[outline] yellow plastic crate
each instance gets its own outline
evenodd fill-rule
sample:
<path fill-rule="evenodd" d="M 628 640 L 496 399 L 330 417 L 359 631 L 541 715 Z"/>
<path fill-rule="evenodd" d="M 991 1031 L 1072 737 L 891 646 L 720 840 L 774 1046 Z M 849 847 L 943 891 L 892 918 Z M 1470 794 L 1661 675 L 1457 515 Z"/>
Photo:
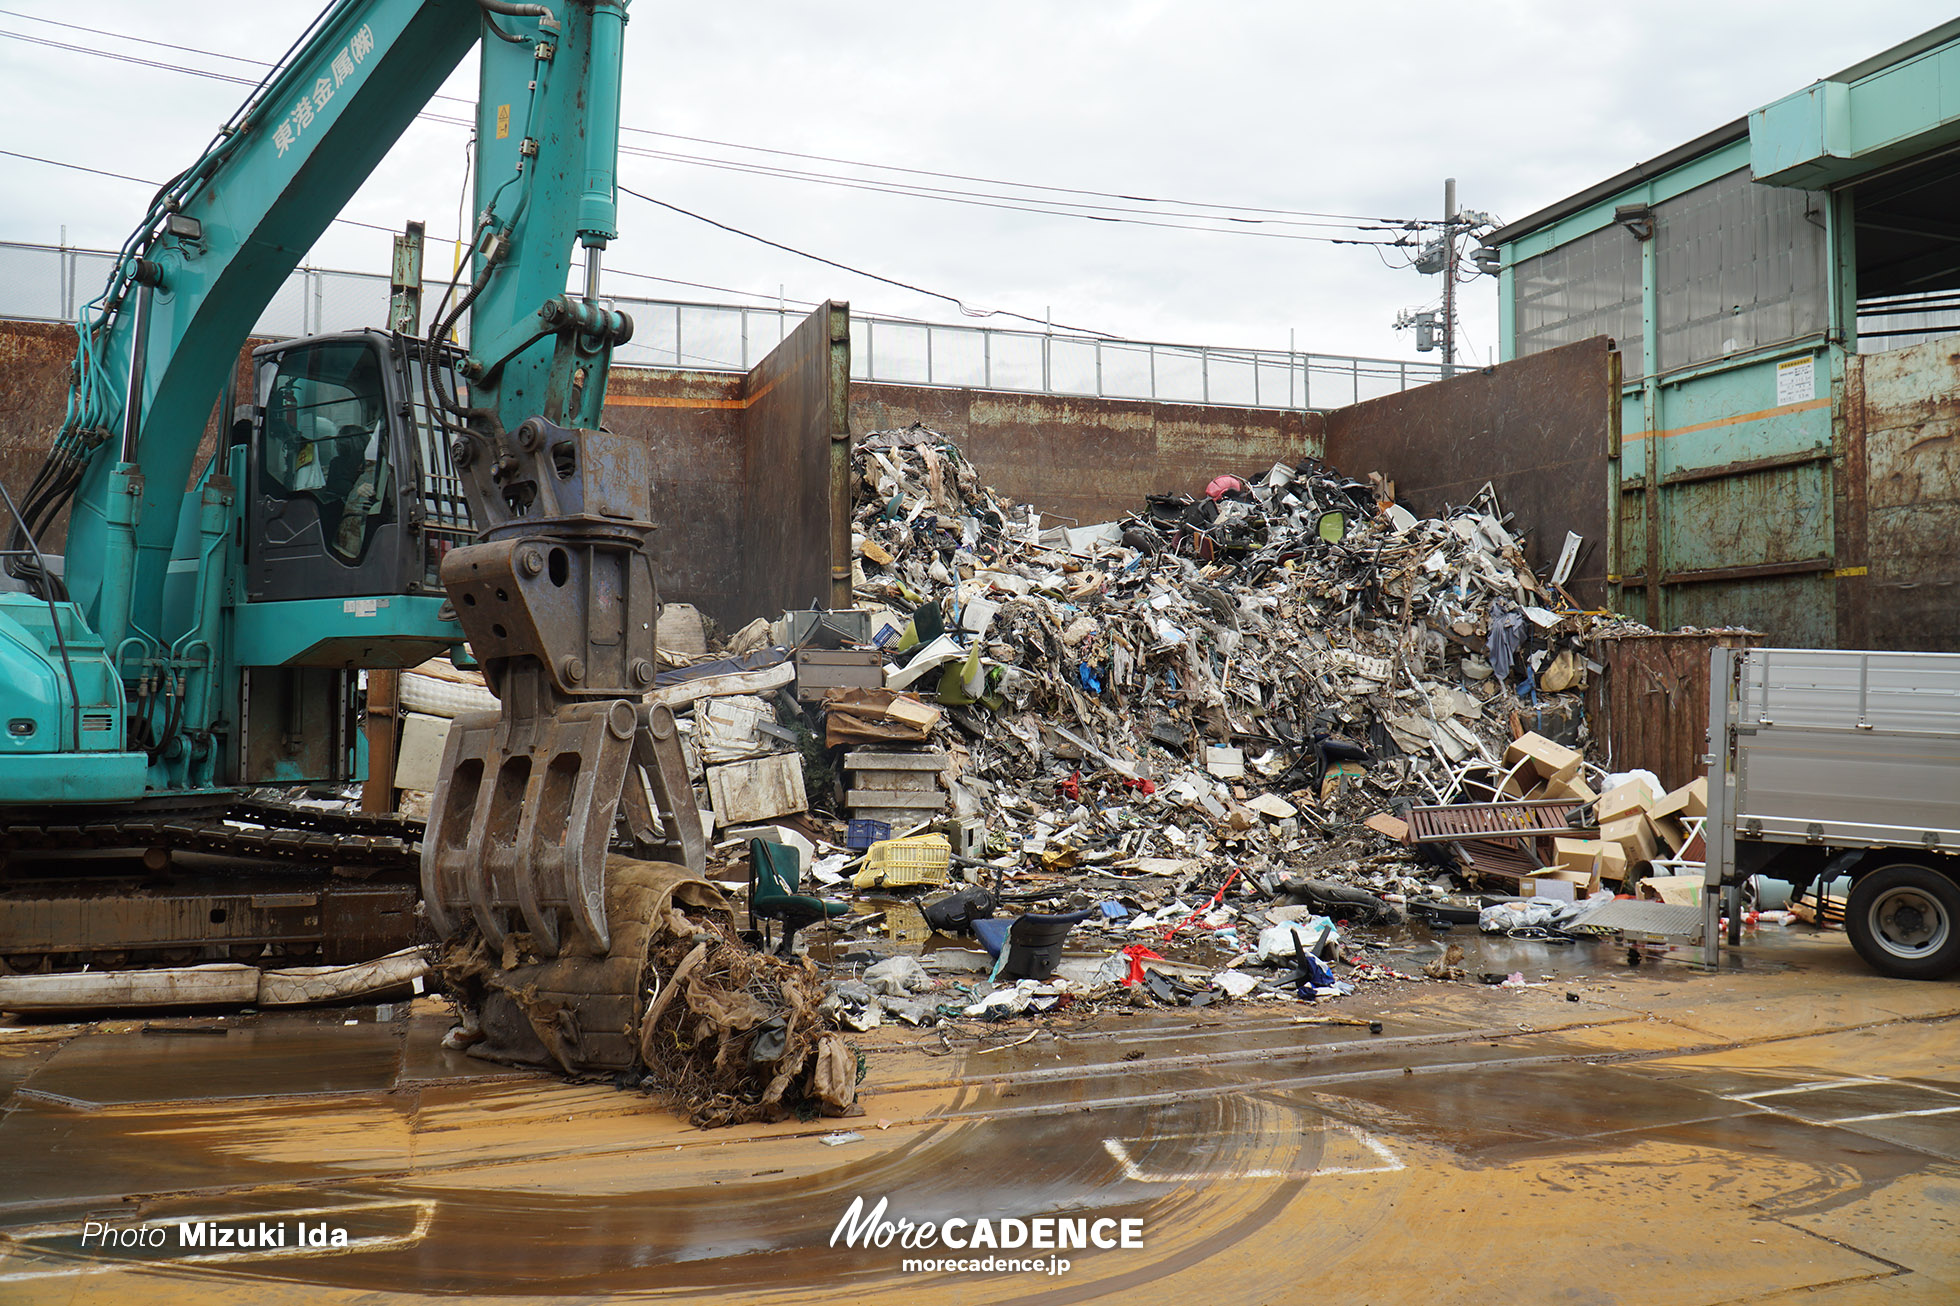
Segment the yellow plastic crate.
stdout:
<path fill-rule="evenodd" d="M 872 845 L 867 854 L 865 865 L 853 879 L 853 887 L 864 888 L 882 885 L 888 887 L 944 884 L 948 882 L 952 848 L 945 835 L 934 834 L 908 838 L 882 840 Z"/>

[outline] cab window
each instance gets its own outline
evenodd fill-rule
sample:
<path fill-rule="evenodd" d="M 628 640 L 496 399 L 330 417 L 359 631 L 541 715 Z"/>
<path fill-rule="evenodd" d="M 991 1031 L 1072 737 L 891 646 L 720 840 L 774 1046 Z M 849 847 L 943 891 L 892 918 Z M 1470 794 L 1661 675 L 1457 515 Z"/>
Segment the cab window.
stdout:
<path fill-rule="evenodd" d="M 360 342 L 335 342 L 289 350 L 262 380 L 263 441 L 260 460 L 261 493 L 284 499 L 307 498 L 318 504 L 323 537 L 328 553 L 349 566 L 360 562 L 377 526 L 393 519 L 387 414 L 380 362 L 374 351 Z"/>

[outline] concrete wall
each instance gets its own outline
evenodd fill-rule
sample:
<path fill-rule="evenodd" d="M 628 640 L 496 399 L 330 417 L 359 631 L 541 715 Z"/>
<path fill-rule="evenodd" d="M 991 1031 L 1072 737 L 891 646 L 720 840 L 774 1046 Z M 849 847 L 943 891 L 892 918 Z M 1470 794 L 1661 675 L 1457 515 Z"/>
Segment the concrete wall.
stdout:
<path fill-rule="evenodd" d="M 1219 472 L 1245 473 L 1322 454 L 1322 422 L 1319 413 L 1026 394 L 857 382 L 851 386 L 850 425 L 854 436 L 921 423 L 954 439 L 991 485 L 1017 501 L 1031 504 L 1048 516 L 1073 518 L 1079 525 L 1105 521 L 1141 510 L 1149 493 L 1198 492 Z"/>

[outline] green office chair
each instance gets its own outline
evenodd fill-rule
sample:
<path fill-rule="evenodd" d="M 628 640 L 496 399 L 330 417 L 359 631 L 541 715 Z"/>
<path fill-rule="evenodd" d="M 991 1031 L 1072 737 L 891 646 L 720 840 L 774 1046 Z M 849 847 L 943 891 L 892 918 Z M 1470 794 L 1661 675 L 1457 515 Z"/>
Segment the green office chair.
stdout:
<path fill-rule="evenodd" d="M 792 956 L 794 936 L 802 927 L 848 912 L 848 903 L 799 894 L 800 870 L 797 849 L 758 838 L 750 840 L 749 921 L 751 932 L 758 928 L 758 917 L 780 921 L 784 933 L 775 953 L 780 956 Z M 760 936 L 766 946 L 766 934 Z"/>

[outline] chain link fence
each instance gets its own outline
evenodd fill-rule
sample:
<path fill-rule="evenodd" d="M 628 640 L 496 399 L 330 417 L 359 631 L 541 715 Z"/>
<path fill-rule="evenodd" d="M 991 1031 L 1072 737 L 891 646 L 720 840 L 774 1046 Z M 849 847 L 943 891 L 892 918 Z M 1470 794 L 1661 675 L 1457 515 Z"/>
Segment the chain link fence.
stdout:
<path fill-rule="evenodd" d="M 1335 408 L 1406 390 L 1441 378 L 1437 363 L 1307 353 L 1141 342 L 1055 332 L 927 323 L 852 314 L 852 379 L 871 382 L 1265 408 Z M 804 319 L 801 308 L 716 305 L 618 296 L 613 302 L 635 320 L 634 339 L 614 353 L 618 363 L 639 367 L 744 372 L 754 367 Z M 107 252 L 0 242 L 0 319 L 70 322 L 102 290 L 115 256 Z M 385 323 L 390 287 L 386 276 L 302 267 L 292 273 L 254 325 L 254 334 L 268 337 L 305 336 Z"/>

